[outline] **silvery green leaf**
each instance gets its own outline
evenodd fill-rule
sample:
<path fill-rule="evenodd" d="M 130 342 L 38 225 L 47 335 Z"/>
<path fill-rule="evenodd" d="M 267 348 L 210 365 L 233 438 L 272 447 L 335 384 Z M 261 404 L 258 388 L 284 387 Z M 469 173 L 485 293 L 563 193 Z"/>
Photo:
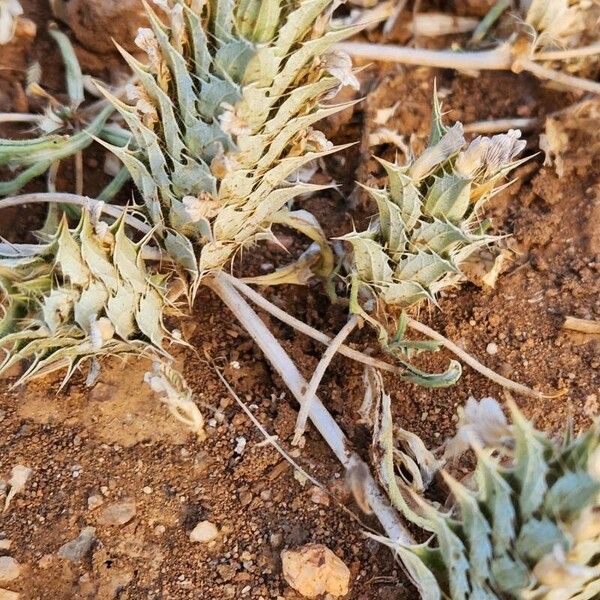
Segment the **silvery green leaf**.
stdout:
<path fill-rule="evenodd" d="M 167 172 L 168 168 L 166 160 L 159 144 L 159 138 L 154 132 L 144 125 L 134 109 L 124 103 L 104 89 L 100 88 L 103 94 L 106 98 L 115 108 L 123 118 L 134 136 L 137 146 L 144 149 L 144 153 L 147 158 L 148 164 L 152 178 L 160 190 L 163 197 L 169 197 L 170 180 Z"/>
<path fill-rule="evenodd" d="M 88 282 L 90 275 L 85 263 L 82 258 L 80 246 L 70 233 L 66 219 L 62 219 L 56 239 L 56 247 L 55 260 L 63 276 L 67 278 L 74 285 L 84 287 Z"/>
<path fill-rule="evenodd" d="M 415 504 L 418 497 L 414 496 L 408 486 L 404 486 L 396 476 L 394 456 L 393 423 L 391 411 L 391 400 L 389 395 L 384 392 L 381 375 L 376 371 L 375 376 L 376 380 L 377 396 L 375 425 L 373 433 L 373 446 L 375 458 L 378 459 L 378 473 L 382 484 L 387 493 L 392 504 L 403 516 L 423 529 L 430 531 L 435 531 L 434 526 Z"/>
<path fill-rule="evenodd" d="M 389 189 L 391 200 L 400 207 L 402 219 L 405 224 L 407 231 L 411 231 L 415 226 L 421 216 L 421 210 L 422 202 L 418 190 L 409 176 L 404 173 L 406 169 L 382 159 L 377 158 L 385 169 L 388 176 Z"/>
<path fill-rule="evenodd" d="M 222 269 L 236 250 L 236 246 L 230 242 L 218 241 L 214 241 L 204 245 L 201 251 L 199 263 L 200 272 L 203 274 L 209 272 Z"/>
<path fill-rule="evenodd" d="M 87 288 L 82 291 L 80 297 L 76 302 L 74 308 L 74 318 L 76 323 L 85 331 L 89 331 L 90 324 L 90 320 L 98 315 L 105 308 L 109 295 L 107 289 L 100 281 L 92 281 Z"/>
<path fill-rule="evenodd" d="M 187 147 L 186 153 L 195 159 L 185 158 L 189 163 L 206 165 L 222 151 L 225 150 L 231 150 L 234 146 L 229 135 L 224 132 L 216 119 L 208 124 L 198 119 L 194 124 L 186 129 L 185 139 Z M 214 178 L 207 165 L 206 167 L 207 172 L 205 177 Z M 215 113 L 217 109 L 215 106 Z"/>
<path fill-rule="evenodd" d="M 400 307 L 407 307 L 424 299 L 434 300 L 427 289 L 417 282 L 411 281 L 397 282 L 386 285 L 383 289 L 383 298 L 386 304 L 392 305 L 396 305 Z"/>
<path fill-rule="evenodd" d="M 440 177 L 435 177 L 433 185 L 430 188 L 425 200 L 425 208 L 429 215 L 456 223 L 460 221 L 468 209 L 470 204 L 471 180 L 452 174 L 445 174 Z"/>
<path fill-rule="evenodd" d="M 392 270 L 389 263 L 389 259 L 385 252 L 379 243 L 372 239 L 356 234 L 351 234 L 342 238 L 351 243 L 354 253 L 354 262 L 356 270 L 361 280 L 366 282 L 383 284 L 392 282 Z"/>
<path fill-rule="evenodd" d="M 271 87 L 271 97 L 280 97 L 291 86 L 298 76 L 306 66 L 308 62 L 321 55 L 328 49 L 336 43 L 363 29 L 361 25 L 356 27 L 351 27 L 336 31 L 331 31 L 320 37 L 306 41 L 297 50 L 292 51 L 281 71 L 276 76 Z"/>
<path fill-rule="evenodd" d="M 442 593 L 438 583 L 434 575 L 418 556 L 413 552 L 411 548 L 405 548 L 400 545 L 395 545 L 394 550 L 399 557 L 411 581 L 417 589 L 420 595 L 421 600 L 441 600 Z"/>
<path fill-rule="evenodd" d="M 115 291 L 118 285 L 118 273 L 113 263 L 109 260 L 107 252 L 104 251 L 97 239 L 93 230 L 88 213 L 84 210 L 80 234 L 81 251 L 82 256 L 94 278 L 99 279 L 110 292 Z"/>
<path fill-rule="evenodd" d="M 186 236 L 182 235 L 175 231 L 167 229 L 164 240 L 165 247 L 171 257 L 175 259 L 179 263 L 189 272 L 193 279 L 197 278 L 199 274 L 197 261 L 191 241 Z"/>
<path fill-rule="evenodd" d="M 454 532 L 449 525 L 448 521 L 436 511 L 433 507 L 427 506 L 425 514 L 430 521 L 440 549 L 441 556 L 447 569 L 450 594 L 451 600 L 465 600 L 468 598 L 470 587 L 468 579 L 469 567 L 469 561 L 467 558 L 465 546 L 461 540 Z"/>
<path fill-rule="evenodd" d="M 225 79 L 231 80 L 239 84 L 241 82 L 248 64 L 252 58 L 254 53 L 254 47 L 247 40 L 241 39 L 235 39 L 220 46 L 215 55 L 214 60 L 214 66 L 217 73 Z"/>
<path fill-rule="evenodd" d="M 511 413 L 516 444 L 515 453 L 515 464 L 513 471 L 519 483 L 520 488 L 519 495 L 519 504 L 522 519 L 529 519 L 542 504 L 547 488 L 546 478 L 548 471 L 548 465 L 545 459 L 545 452 L 548 446 L 548 442 L 542 440 L 540 434 L 536 432 L 532 425 L 522 414 L 513 403 L 509 404 Z"/>
<path fill-rule="evenodd" d="M 595 479 L 586 471 L 580 471 L 578 472 L 568 472 L 561 476 L 550 488 L 545 496 L 544 505 L 544 512 L 549 518 L 568 522 L 575 518 L 583 509 L 587 505 L 597 496 L 600 491 L 600 482 Z"/>
<path fill-rule="evenodd" d="M 221 43 L 226 43 L 232 36 L 234 24 L 234 10 L 235 4 L 234 0 L 209 0 L 210 11 L 212 28 L 217 40 Z"/>
<path fill-rule="evenodd" d="M 96 141 L 114 153 L 125 166 L 128 170 L 136 186 L 140 191 L 143 197 L 150 216 L 154 224 L 162 223 L 163 219 L 161 209 L 160 202 L 158 198 L 158 188 L 152 176 L 144 164 L 134 156 L 132 152 L 107 143 L 96 137 Z"/>
<path fill-rule="evenodd" d="M 190 196 L 188 195 L 197 196 L 203 192 L 207 192 L 213 196 L 216 196 L 217 190 L 216 179 L 212 174 L 209 167 L 199 159 L 194 160 L 185 157 L 185 163 L 173 162 L 173 168 L 171 172 L 171 178 L 174 194 L 179 197 Z"/>
<path fill-rule="evenodd" d="M 265 155 L 261 158 L 256 166 L 258 173 L 266 171 L 279 157 L 290 141 L 297 133 L 307 130 L 309 126 L 316 122 L 324 119 L 356 103 L 351 102 L 340 105 L 324 108 L 320 108 L 311 112 L 306 115 L 293 118 L 282 128 L 268 146 Z"/>
<path fill-rule="evenodd" d="M 458 227 L 449 222 L 440 220 L 435 218 L 430 222 L 422 222 L 418 229 L 414 233 L 411 242 L 418 248 L 431 251 L 439 255 L 448 253 L 459 244 L 469 241 L 470 237 Z"/>
<path fill-rule="evenodd" d="M 146 279 L 146 273 L 139 255 L 137 246 L 126 236 L 124 221 L 121 221 L 115 233 L 115 241 L 113 253 L 113 262 L 116 265 L 122 281 L 127 283 L 137 295 L 144 293 L 147 284 Z"/>
<path fill-rule="evenodd" d="M 394 273 L 394 277 L 401 280 L 418 282 L 426 288 L 446 273 L 455 273 L 459 270 L 449 261 L 442 258 L 436 254 L 420 251 L 417 254 L 408 256 L 399 263 Z"/>
<path fill-rule="evenodd" d="M 509 593 L 519 597 L 519 594 L 529 586 L 531 579 L 530 571 L 524 563 L 519 560 L 514 560 L 505 553 L 492 560 L 491 569 L 493 576 L 494 587 L 499 591 Z"/>
<path fill-rule="evenodd" d="M 201 16 L 192 10 L 185 4 L 183 4 L 185 17 L 188 23 L 188 30 L 191 38 L 191 42 L 193 53 L 193 58 L 192 62 L 195 68 L 196 75 L 201 78 L 207 74 L 212 64 L 212 58 L 208 49 L 208 40 L 202 24 Z"/>
<path fill-rule="evenodd" d="M 232 81 L 220 78 L 210 72 L 200 83 L 200 92 L 198 96 L 198 110 L 203 117 L 208 120 L 214 118 L 223 103 L 234 105 L 240 96 L 240 92 L 238 88 Z"/>
<path fill-rule="evenodd" d="M 272 136 L 282 129 L 290 120 L 300 113 L 306 110 L 310 103 L 316 99 L 321 97 L 326 91 L 333 89 L 337 84 L 335 77 L 325 77 L 317 81 L 298 87 L 293 88 L 287 97 L 278 108 L 276 113 L 267 120 L 264 124 L 264 133 L 268 136 Z"/>
<path fill-rule="evenodd" d="M 68 321 L 72 313 L 74 303 L 79 295 L 75 290 L 63 288 L 57 288 L 44 298 L 42 304 L 42 312 L 44 321 L 51 333 L 55 333 L 63 324 Z"/>
<path fill-rule="evenodd" d="M 489 577 L 489 565 L 493 552 L 490 536 L 491 532 L 490 527 L 486 518 L 480 509 L 476 496 L 447 473 L 443 473 L 444 479 L 460 508 L 460 519 L 462 527 L 466 535 L 470 567 L 470 578 L 473 585 L 476 581 L 481 587 Z"/>
<path fill-rule="evenodd" d="M 500 555 L 511 548 L 515 535 L 516 516 L 512 490 L 509 484 L 500 472 L 500 467 L 488 452 L 474 447 L 477 458 L 477 467 L 475 472 L 481 501 L 487 508 L 488 513 L 492 515 L 492 536 L 495 552 Z"/>
<path fill-rule="evenodd" d="M 287 15 L 286 21 L 280 29 L 274 48 L 276 55 L 282 59 L 287 56 L 293 45 L 305 36 L 307 31 L 311 28 L 317 18 L 330 3 L 331 0 L 301 0 L 298 7 Z"/>
<path fill-rule="evenodd" d="M 115 294 L 109 298 L 106 308 L 106 314 L 112 323 L 114 327 L 116 334 L 124 340 L 130 339 L 135 332 L 135 314 L 137 310 L 138 297 L 132 287 L 126 281 L 121 283 Z"/>
<path fill-rule="evenodd" d="M 443 137 L 447 133 L 448 129 L 443 123 L 443 120 L 441 106 L 437 92 L 437 87 L 434 80 L 434 87 L 431 129 L 428 145 L 431 147 L 436 145 Z"/>
<path fill-rule="evenodd" d="M 193 124 L 197 117 L 196 105 L 196 100 L 198 94 L 184 58 L 171 44 L 162 24 L 148 4 L 144 2 L 145 9 L 151 26 L 162 52 L 164 58 L 169 66 L 176 89 L 178 101 L 178 107 L 180 116 L 186 126 Z"/>
<path fill-rule="evenodd" d="M 161 348 L 165 332 L 164 326 L 162 322 L 162 314 L 164 306 L 164 301 L 160 294 L 152 287 L 148 287 L 140 299 L 138 309 L 135 314 L 135 320 L 140 330 L 156 347 Z"/>
<path fill-rule="evenodd" d="M 517 538 L 515 548 L 519 557 L 525 562 L 531 562 L 535 563 L 545 555 L 551 552 L 557 543 L 566 548 L 568 545 L 567 539 L 555 523 L 546 518 L 540 520 L 533 518 L 524 523 Z"/>
<path fill-rule="evenodd" d="M 168 154 L 175 160 L 180 160 L 183 150 L 186 148 L 181 140 L 179 127 L 175 115 L 173 105 L 169 97 L 160 87 L 156 82 L 153 76 L 147 72 L 146 67 L 116 43 L 117 48 L 135 74 L 149 96 L 158 108 L 160 113 L 165 142 Z"/>

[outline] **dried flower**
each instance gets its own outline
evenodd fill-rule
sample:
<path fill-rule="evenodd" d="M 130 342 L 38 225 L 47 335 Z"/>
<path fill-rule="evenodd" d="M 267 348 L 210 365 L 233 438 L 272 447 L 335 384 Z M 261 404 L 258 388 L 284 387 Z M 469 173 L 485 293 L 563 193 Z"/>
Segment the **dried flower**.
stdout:
<path fill-rule="evenodd" d="M 23 10 L 18 0 L 0 0 L 0 45 L 6 44 L 12 40 L 16 29 L 16 21 L 17 17 L 23 14 Z"/>
<path fill-rule="evenodd" d="M 3 512 L 7 511 L 10 503 L 15 495 L 23 491 L 27 482 L 27 481 L 32 473 L 32 469 L 22 465 L 17 465 L 12 468 L 10 480 L 8 481 L 9 491 L 5 500 Z"/>
<path fill-rule="evenodd" d="M 236 114 L 234 107 L 227 103 L 221 105 L 224 110 L 218 117 L 222 130 L 234 136 L 243 136 L 250 135 L 252 132 L 248 124 Z"/>
<path fill-rule="evenodd" d="M 141 27 L 139 28 L 134 42 L 136 46 L 146 53 L 149 59 L 149 63 L 151 68 L 156 71 L 159 67 L 161 62 L 158 42 L 154 33 L 150 28 Z"/>
<path fill-rule="evenodd" d="M 539 583 L 546 587 L 556 591 L 560 589 L 567 591 L 572 588 L 576 590 L 597 573 L 596 569 L 588 566 L 569 562 L 568 558 L 562 545 L 556 544 L 553 548 L 552 552 L 543 556 L 535 566 L 533 572 Z M 572 594 L 570 593 L 564 598 L 570 598 Z"/>
<path fill-rule="evenodd" d="M 506 418 L 497 400 L 490 397 L 483 398 L 480 402 L 471 397 L 468 400 L 464 409 L 460 411 L 459 426 L 456 435 L 446 443 L 445 456 L 449 458 L 454 458 L 461 455 L 470 447 L 474 445 L 493 448 L 502 446 L 511 435 L 511 431 Z"/>
<path fill-rule="evenodd" d="M 192 398 L 192 392 L 180 373 L 165 363 L 155 362 L 152 371 L 145 374 L 144 380 L 166 405 L 173 416 L 186 425 L 202 439 L 205 439 L 204 426 L 204 418 Z"/>
<path fill-rule="evenodd" d="M 339 50 L 334 50 L 327 53 L 324 58 L 323 62 L 325 70 L 337 79 L 342 86 L 349 86 L 356 90 L 360 89 L 360 84 L 353 72 L 352 60 L 348 54 Z"/>

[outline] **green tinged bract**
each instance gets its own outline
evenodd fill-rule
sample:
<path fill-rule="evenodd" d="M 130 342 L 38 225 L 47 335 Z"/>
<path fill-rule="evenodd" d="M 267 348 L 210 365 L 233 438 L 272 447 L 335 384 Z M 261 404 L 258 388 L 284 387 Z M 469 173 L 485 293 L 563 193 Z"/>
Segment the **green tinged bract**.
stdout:
<path fill-rule="evenodd" d="M 495 193 L 506 174 L 518 164 L 515 158 L 525 148 L 525 141 L 520 140 L 520 132 L 512 130 L 506 134 L 477 138 L 467 145 L 459 122 L 450 128 L 443 126 L 439 104 L 435 99 L 433 125 L 428 147 L 421 155 L 402 166 L 380 160 L 387 173 L 387 186 L 383 189 L 365 188 L 377 204 L 378 216 L 366 231 L 354 232 L 343 237 L 353 248 L 353 283 L 357 300 L 351 308 L 360 313 L 372 312 L 383 321 L 386 308 L 407 308 L 425 300 L 435 303 L 441 290 L 454 285 L 464 278 L 460 266 L 477 248 L 495 239 L 485 234 L 480 211 L 487 200 Z M 365 311 L 364 307 L 374 303 L 373 311 Z"/>
<path fill-rule="evenodd" d="M 579 437 L 568 436 L 559 444 L 535 429 L 514 404 L 510 404 L 511 427 L 495 400 L 487 398 L 478 403 L 471 399 L 468 407 L 477 420 L 461 425 L 459 436 L 465 433 L 478 462 L 473 477 L 460 482 L 444 471 L 442 476 L 454 501 L 454 507 L 447 512 L 427 500 L 397 475 L 400 471 L 397 457 L 403 454 L 394 448 L 389 401 L 383 393 L 374 440 L 374 455 L 380 466 L 380 478 L 394 505 L 404 516 L 435 536 L 425 545 L 403 546 L 387 542 L 398 554 L 423 598 L 459 600 L 499 600 L 505 598 L 525 600 L 580 600 L 597 598 L 600 591 L 600 429 L 598 422 Z M 422 460 L 422 455 L 414 455 L 418 464 Z"/>
<path fill-rule="evenodd" d="M 135 43 L 148 55 L 146 65 L 121 49 L 138 82 L 128 90 L 131 105 L 102 90 L 110 104 L 96 118 L 100 127 L 115 108 L 132 135 L 129 145 L 121 148 L 96 137 L 122 161 L 142 195 L 143 205 L 135 208 L 136 219 L 144 219 L 151 233 L 135 244 L 123 219 L 111 226 L 84 213 L 78 226 L 71 231 L 65 220 L 47 243 L 26 250 L 0 243 L 0 279 L 3 301 L 0 317 L 0 340 L 8 353 L 1 370 L 24 358 L 31 362 L 20 381 L 66 366 L 68 377 L 83 358 L 126 352 L 165 353 L 165 341 L 178 341 L 165 328 L 162 317 L 175 309 L 170 299 L 183 293 L 192 299 L 202 278 L 222 269 L 242 247 L 273 237 L 269 229 L 274 222 L 301 231 L 320 247 L 310 264 L 315 274 L 330 275 L 333 265 L 332 254 L 320 226 L 310 213 L 287 209 L 294 197 L 324 188 L 301 181 L 297 172 L 308 163 L 337 150 L 312 124 L 348 106 L 321 103 L 328 94 L 334 95 L 343 80 L 353 79 L 351 73 L 340 72 L 338 56 L 327 53 L 331 46 L 355 30 L 329 31 L 331 0 L 266 1 L 248 0 L 160 0 L 161 17 L 146 3 L 150 26 L 139 30 Z M 55 144 L 72 154 L 67 137 L 51 136 L 31 143 L 24 156 L 35 166 L 57 158 Z M 292 268 L 274 276 L 285 282 L 300 277 Z M 6 162 L 15 158 L 9 140 L 2 146 Z M 84 133 L 87 140 L 98 133 L 91 124 Z"/>

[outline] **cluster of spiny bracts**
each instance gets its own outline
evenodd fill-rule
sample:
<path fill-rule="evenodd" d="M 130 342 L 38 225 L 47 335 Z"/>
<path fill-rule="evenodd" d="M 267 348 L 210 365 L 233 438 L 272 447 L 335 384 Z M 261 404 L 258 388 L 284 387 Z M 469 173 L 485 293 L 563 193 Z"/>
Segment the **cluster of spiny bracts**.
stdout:
<path fill-rule="evenodd" d="M 143 204 L 130 208 L 128 218 L 142 222 L 145 238 L 126 226 L 127 219 L 112 225 L 85 213 L 73 231 L 64 223 L 35 250 L 0 245 L 0 284 L 4 292 L 3 346 L 10 351 L 1 369 L 21 359 L 32 359 L 23 379 L 67 365 L 70 372 L 84 357 L 133 351 L 165 351 L 164 342 L 178 339 L 164 328 L 163 315 L 175 312 L 177 297 L 192 298 L 202 278 L 224 269 L 244 247 L 272 237 L 271 228 L 274 223 L 296 229 L 317 243 L 319 251 L 312 253 L 309 272 L 327 278 L 333 274 L 334 256 L 315 217 L 306 211 L 289 209 L 295 197 L 324 189 L 302 180 L 303 167 L 338 149 L 311 125 L 347 106 L 328 101 L 342 84 L 356 84 L 348 58 L 330 47 L 354 29 L 330 30 L 330 0 L 223 2 L 159 2 L 161 18 L 147 5 L 150 28 L 140 30 L 135 42 L 148 56 L 144 64 L 121 48 L 137 82 L 128 88 L 128 104 L 103 89 L 110 105 L 79 135 L 88 140 L 114 109 L 131 134 L 127 146 L 109 144 L 110 134 L 95 138 L 119 157 L 139 189 Z M 353 248 L 348 272 L 362 299 L 367 288 L 380 304 L 405 307 L 426 299 L 434 301 L 440 290 L 460 280 L 460 263 L 479 245 L 490 242 L 479 223 L 479 210 L 511 167 L 523 146 L 516 133 L 476 140 L 466 147 L 460 124 L 445 129 L 437 103 L 430 146 L 421 156 L 402 167 L 381 161 L 388 173 L 388 188 L 371 192 L 379 207 L 379 217 L 367 232 L 345 236 Z M 0 143 L 0 156 L 28 167 L 43 164 L 47 152 L 66 152 L 74 140 L 56 134 L 33 141 L 16 156 L 14 141 Z"/>
<path fill-rule="evenodd" d="M 490 197 L 498 191 L 500 182 L 519 162 L 515 160 L 524 148 L 526 142 L 519 139 L 520 132 L 514 131 L 489 138 L 480 136 L 467 145 L 459 122 L 449 129 L 443 125 L 439 105 L 435 101 L 433 123 L 428 147 L 419 157 L 402 166 L 380 160 L 387 173 L 387 184 L 384 189 L 366 188 L 378 207 L 378 217 L 366 231 L 352 233 L 344 237 L 353 247 L 353 269 L 356 275 L 354 281 L 359 302 L 361 294 L 366 301 L 373 300 L 385 307 L 394 306 L 406 308 L 426 299 L 434 303 L 440 291 L 459 282 L 463 277 L 460 266 L 476 249 L 491 242 L 494 238 L 485 234 L 485 226 L 481 219 L 481 210 Z M 354 308 L 362 313 L 360 304 L 354 303 Z"/>
<path fill-rule="evenodd" d="M 600 424 L 596 424 L 576 438 L 570 432 L 558 443 L 539 431 L 511 404 L 512 426 L 508 423 L 498 403 L 489 397 L 478 403 L 471 398 L 464 411 L 457 437 L 450 441 L 458 451 L 470 447 L 476 458 L 475 472 L 460 481 L 440 468 L 444 461 L 437 460 L 414 434 L 393 427 L 389 397 L 383 393 L 374 438 L 374 458 L 378 465 L 380 479 L 396 509 L 432 537 L 427 543 L 410 546 L 391 543 L 423 598 L 429 600 L 500 600 L 506 598 L 521 600 L 591 600 L 600 596 Z M 437 474 L 450 493 L 454 504 L 446 509 L 424 498 L 423 489 Z"/>

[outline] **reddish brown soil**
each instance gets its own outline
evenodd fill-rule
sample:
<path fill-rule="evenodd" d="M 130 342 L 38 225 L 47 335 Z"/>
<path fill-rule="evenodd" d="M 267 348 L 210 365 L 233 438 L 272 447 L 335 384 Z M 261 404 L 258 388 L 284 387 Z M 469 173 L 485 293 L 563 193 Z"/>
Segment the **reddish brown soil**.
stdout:
<path fill-rule="evenodd" d="M 289 449 L 297 410 L 291 397 L 246 333 L 208 290 L 201 290 L 193 314 L 179 326 L 192 347 L 178 354 L 185 373 L 208 420 L 217 408 L 224 415 L 202 443 L 186 433 L 141 382 L 148 365 L 116 362 L 106 366 L 97 385 L 89 391 L 78 376 L 60 393 L 58 377 L 12 389 L 10 379 L 0 380 L 0 478 L 6 478 L 16 463 L 33 468 L 33 477 L 0 520 L 0 537 L 12 540 L 11 554 L 23 565 L 25 575 L 6 587 L 21 592 L 23 599 L 153 599 L 300 598 L 281 578 L 280 549 L 318 541 L 333 549 L 352 570 L 350 600 L 413 598 L 417 597 L 386 550 L 363 537 L 361 521 L 375 528 L 377 523 L 363 516 L 343 492 L 340 466 L 312 428 L 297 461 L 333 492 L 329 508 L 311 501 L 310 483 L 302 486 L 287 463 L 269 446 L 259 445 L 263 438 L 228 395 L 206 357 L 225 367 L 226 376 L 263 425 Z M 517 257 L 494 290 L 486 291 L 469 284 L 443 298 L 440 309 L 422 313 L 421 318 L 500 373 L 541 390 L 568 389 L 566 395 L 551 400 L 517 400 L 538 426 L 558 434 L 571 417 L 579 428 L 598 412 L 600 389 L 600 341 L 598 337 L 564 333 L 561 327 L 565 315 L 600 319 L 600 169 L 597 155 L 560 179 L 537 158 L 521 169 L 519 181 L 495 200 L 490 209 L 498 232 L 512 234 Z M 434 75 L 452 120 L 472 121 L 487 118 L 543 115 L 574 100 L 563 94 L 547 92 L 536 79 L 508 74 L 484 74 L 476 78 L 449 72 L 384 66 L 367 68 L 361 76 L 366 99 L 337 127 L 336 141 L 363 139 L 363 144 L 330 161 L 328 167 L 349 193 L 354 177 L 366 183 L 382 176 L 364 141 L 375 128 L 376 111 L 401 101 L 387 125 L 418 145 L 426 139 Z M 430 391 L 386 377 L 397 421 L 435 447 L 454 432 L 456 409 L 470 396 L 503 398 L 502 390 L 466 366 L 461 381 L 453 388 Z M 369 433 L 357 426 L 357 410 L 363 395 L 362 368 L 338 356 L 323 381 L 319 394 L 350 438 L 363 451 Z M 331 307 L 319 287 L 265 289 L 270 299 L 324 332 L 335 333 L 346 320 L 344 307 Z M 356 206 L 339 196 L 303 201 L 334 236 L 374 212 L 363 198 L 353 196 Z M 44 31 L 48 15 L 44 1 L 23 1 L 26 14 L 37 21 L 39 34 L 31 56 L 43 59 L 45 83 L 57 92 L 62 89 L 60 60 Z M 264 319 L 308 376 L 318 360 L 323 348 L 264 315 Z M 77 565 L 56 557 L 57 549 L 88 525 L 95 526 L 97 541 L 91 556 Z M 119 528 L 97 524 L 102 508 L 125 497 L 135 500 L 137 513 L 131 522 Z M 36 222 L 22 210 L 0 215 L 0 234 L 23 238 Z M 187 533 L 204 518 L 223 530 L 215 546 L 190 543 Z M 106 181 L 100 165 L 102 153 L 87 154 L 86 184 L 93 194 Z M 0 82 L 1 110 L 15 110 L 21 73 Z M 374 352 L 378 342 L 367 328 L 352 337 L 353 346 Z M 451 356 L 444 351 L 421 360 L 422 367 L 441 370 Z M 104 506 L 92 511 L 86 503 L 92 493 L 104 496 Z M 68 167 L 59 180 L 60 189 L 73 189 Z M 254 258 L 259 264 L 276 258 L 273 248 Z M 240 436 L 248 440 L 242 457 L 233 451 Z M 538 149 L 538 131 L 528 135 L 530 153 Z M 496 356 L 485 353 L 489 342 L 499 345 Z M 383 156 L 393 158 L 395 149 L 380 147 Z M 456 3 L 469 12 L 471 1 Z M 38 180 L 27 189 L 44 189 Z"/>

